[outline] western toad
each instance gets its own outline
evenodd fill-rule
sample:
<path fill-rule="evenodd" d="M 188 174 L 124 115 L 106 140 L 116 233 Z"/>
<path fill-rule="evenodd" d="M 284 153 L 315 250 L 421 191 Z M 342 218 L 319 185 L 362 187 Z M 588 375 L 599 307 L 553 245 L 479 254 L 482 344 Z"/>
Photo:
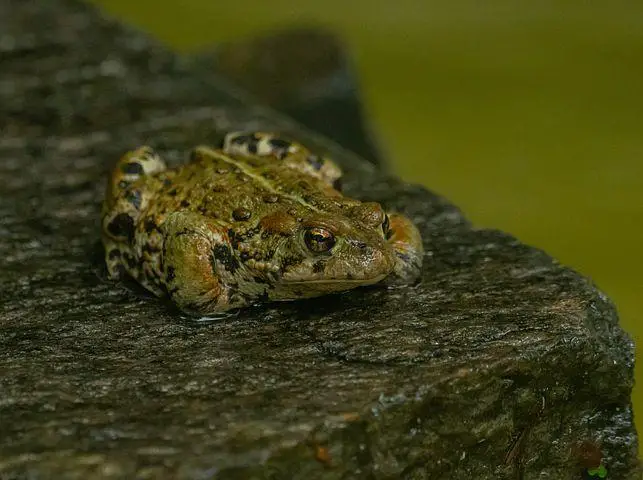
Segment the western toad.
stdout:
<path fill-rule="evenodd" d="M 202 146 L 192 150 L 189 163 L 169 170 L 158 154 L 146 146 L 126 154 L 119 160 L 109 180 L 102 215 L 102 234 L 109 276 L 116 279 L 128 274 L 157 296 L 168 295 L 185 313 L 212 314 L 264 301 L 292 300 L 328 294 L 382 281 L 400 284 L 413 282 L 419 275 L 423 253 L 419 232 L 408 218 L 394 213 L 386 214 L 378 203 L 360 201 L 345 197 L 339 191 L 340 169 L 330 160 L 313 154 L 303 146 L 266 133 L 232 133 L 227 135 L 220 150 Z"/>

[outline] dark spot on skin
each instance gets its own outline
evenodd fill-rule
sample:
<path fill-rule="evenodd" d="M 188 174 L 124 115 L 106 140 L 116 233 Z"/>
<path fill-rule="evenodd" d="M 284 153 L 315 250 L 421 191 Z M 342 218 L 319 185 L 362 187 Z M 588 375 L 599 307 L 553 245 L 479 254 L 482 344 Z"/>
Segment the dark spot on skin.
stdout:
<path fill-rule="evenodd" d="M 257 146 L 258 142 L 256 138 L 253 136 L 252 135 L 251 140 L 247 145 L 248 152 L 254 155 L 255 154 L 257 154 Z"/>
<path fill-rule="evenodd" d="M 237 208 L 233 210 L 232 215 L 233 219 L 237 221 L 241 221 L 248 220 L 251 216 L 252 215 L 250 210 L 243 208 Z"/>
<path fill-rule="evenodd" d="M 296 265 L 302 262 L 303 257 L 299 256 L 286 256 L 282 261 L 282 268 L 287 268 L 293 265 Z"/>
<path fill-rule="evenodd" d="M 234 145 L 244 146 L 245 145 L 249 153 L 253 154 L 257 154 L 257 147 L 258 139 L 255 134 L 249 134 L 247 135 L 241 135 L 232 139 L 230 143 Z"/>
<path fill-rule="evenodd" d="M 240 237 L 233 229 L 228 229 L 227 233 L 229 240 L 235 248 L 242 239 Z"/>
<path fill-rule="evenodd" d="M 241 234 L 237 232 L 233 229 L 228 229 L 227 233 L 229 241 L 234 249 L 237 249 L 239 243 L 244 241 L 248 238 L 255 237 L 258 233 L 262 231 L 262 225 L 257 225 L 256 227 L 252 228 Z"/>
<path fill-rule="evenodd" d="M 130 163 L 123 164 L 121 167 L 121 171 L 125 174 L 140 175 L 144 173 L 144 171 L 143 167 L 140 163 L 136 162 L 128 162 Z"/>
<path fill-rule="evenodd" d="M 123 180 L 119 182 L 118 185 L 119 188 L 124 189 L 129 185 L 129 183 Z"/>
<path fill-rule="evenodd" d="M 190 206 L 190 202 L 186 200 L 182 200 L 180 204 L 182 208 L 183 206 L 184 208 Z"/>
<path fill-rule="evenodd" d="M 215 246 L 212 250 L 211 262 L 212 264 L 213 272 L 217 272 L 216 271 L 214 260 L 218 261 L 226 270 L 234 274 L 239 267 L 239 261 L 235 258 L 230 249 L 227 245 L 220 244 Z"/>
<path fill-rule="evenodd" d="M 238 135 L 230 140 L 230 143 L 234 145 L 243 145 L 249 142 L 252 136 L 248 135 Z"/>
<path fill-rule="evenodd" d="M 120 213 L 108 224 L 107 229 L 109 233 L 116 237 L 125 237 L 129 241 L 131 241 L 134 235 L 134 221 L 131 216 L 126 213 Z"/>
<path fill-rule="evenodd" d="M 313 264 L 313 273 L 319 273 L 323 272 L 325 266 L 325 262 L 323 260 L 319 260 Z"/>
<path fill-rule="evenodd" d="M 278 202 L 279 198 L 277 195 L 273 194 L 268 194 L 263 197 L 263 201 L 266 203 L 274 203 Z"/>
<path fill-rule="evenodd" d="M 133 190 L 128 192 L 125 196 L 125 199 L 137 210 L 139 210 L 141 205 L 142 197 L 141 192 L 138 190 Z"/>
<path fill-rule="evenodd" d="M 157 225 L 152 217 L 147 217 L 144 222 L 144 228 L 145 232 L 149 234 L 153 231 L 155 230 L 159 230 L 158 226 Z"/>
<path fill-rule="evenodd" d="M 342 190 L 342 182 L 341 178 L 342 177 L 338 178 L 334 181 L 332 186 L 335 190 L 340 191 Z"/>
<path fill-rule="evenodd" d="M 152 244 L 147 243 L 143 245 L 142 250 L 144 252 L 146 252 L 151 254 L 155 253 L 157 253 L 161 250 L 159 248 L 151 245 Z"/>
<path fill-rule="evenodd" d="M 172 196 L 176 196 L 178 192 L 178 189 L 175 188 L 171 190 L 168 193 L 168 195 Z"/>
<path fill-rule="evenodd" d="M 268 143 L 271 147 L 277 149 L 289 150 L 291 143 L 285 140 L 277 138 L 271 138 Z"/>
<path fill-rule="evenodd" d="M 173 281 L 175 277 L 175 269 L 174 267 L 170 265 L 171 266 L 167 266 L 166 273 L 166 282 L 169 283 Z"/>
<path fill-rule="evenodd" d="M 135 258 L 134 257 L 127 254 L 125 254 L 124 257 L 126 262 L 130 269 L 133 269 L 137 264 L 137 262 Z"/>
<path fill-rule="evenodd" d="M 283 160 L 288 154 L 288 152 L 292 144 L 286 140 L 275 138 L 270 139 L 268 143 L 273 151 L 273 153 L 279 160 Z"/>
<path fill-rule="evenodd" d="M 314 170 L 319 171 L 322 167 L 324 163 L 323 159 L 316 155 L 309 155 L 306 159 L 308 163 L 312 166 Z"/>
<path fill-rule="evenodd" d="M 120 250 L 114 249 L 108 253 L 108 258 L 111 260 L 118 258 L 120 258 L 121 254 Z"/>

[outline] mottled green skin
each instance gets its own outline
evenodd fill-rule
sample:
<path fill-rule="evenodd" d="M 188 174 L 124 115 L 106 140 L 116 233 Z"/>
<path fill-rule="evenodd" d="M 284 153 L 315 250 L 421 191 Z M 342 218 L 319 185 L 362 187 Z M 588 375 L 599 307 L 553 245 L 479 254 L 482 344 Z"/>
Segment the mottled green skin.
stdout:
<path fill-rule="evenodd" d="M 128 274 L 153 293 L 169 296 L 184 312 L 210 314 L 269 300 L 294 300 L 345 290 L 385 280 L 392 283 L 411 283 L 419 276 L 422 258 L 422 248 L 419 233 L 409 220 L 398 214 L 386 215 L 378 203 L 364 203 L 343 196 L 334 188 L 342 173 L 332 161 L 313 155 L 300 145 L 284 141 L 267 134 L 229 134 L 221 150 L 199 147 L 192 152 L 189 163 L 175 169 L 167 169 L 161 159 L 147 146 L 126 154 L 118 163 L 111 177 L 103 209 L 103 237 L 109 274 L 113 279 Z"/>

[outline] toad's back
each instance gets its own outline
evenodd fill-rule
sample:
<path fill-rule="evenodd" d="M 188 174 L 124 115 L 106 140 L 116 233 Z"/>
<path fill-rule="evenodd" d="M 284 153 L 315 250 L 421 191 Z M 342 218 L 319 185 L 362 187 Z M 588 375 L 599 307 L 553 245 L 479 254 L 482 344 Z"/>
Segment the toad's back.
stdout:
<path fill-rule="evenodd" d="M 342 209 L 361 203 L 343 196 L 324 179 L 268 157 L 232 155 L 205 147 L 199 147 L 192 154 L 191 162 L 184 166 L 142 179 L 144 188 L 157 192 L 146 213 L 160 220 L 162 216 L 177 210 L 189 210 L 231 224 L 242 222 L 256 223 L 259 219 L 273 211 L 287 209 L 302 214 L 302 210 L 340 214 Z"/>

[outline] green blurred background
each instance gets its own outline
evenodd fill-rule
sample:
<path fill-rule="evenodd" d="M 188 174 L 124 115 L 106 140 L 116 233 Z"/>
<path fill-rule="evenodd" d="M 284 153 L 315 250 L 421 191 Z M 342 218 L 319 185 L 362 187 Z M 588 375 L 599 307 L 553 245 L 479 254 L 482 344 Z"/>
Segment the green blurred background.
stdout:
<path fill-rule="evenodd" d="M 643 2 L 612 0 L 605 2 L 550 0 L 530 2 L 516 0 L 439 2 L 428 0 L 247 0 L 221 1 L 95 0 L 108 11 L 144 29 L 176 49 L 186 52 L 288 26 L 305 24 L 328 25 L 345 39 L 356 63 L 368 112 L 399 175 L 439 192 L 458 204 L 477 225 L 499 228 L 541 248 L 590 277 L 616 302 L 624 326 L 639 344 L 643 339 L 643 325 L 640 321 L 643 285 L 643 160 Z M 643 433 L 643 358 L 639 347 L 634 402 L 638 430 Z"/>

